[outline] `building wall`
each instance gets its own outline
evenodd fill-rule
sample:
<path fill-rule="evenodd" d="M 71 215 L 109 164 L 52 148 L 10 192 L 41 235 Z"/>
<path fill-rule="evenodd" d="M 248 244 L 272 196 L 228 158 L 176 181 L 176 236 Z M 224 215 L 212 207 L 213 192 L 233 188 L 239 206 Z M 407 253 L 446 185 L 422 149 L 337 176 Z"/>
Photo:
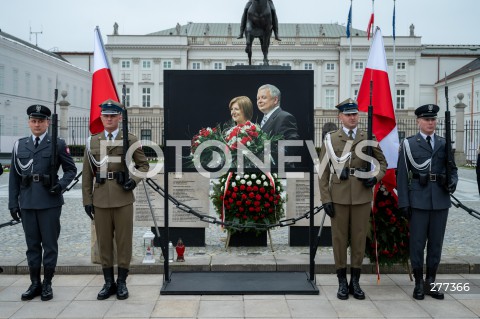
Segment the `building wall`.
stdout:
<path fill-rule="evenodd" d="M 31 133 L 27 124 L 26 108 L 33 104 L 44 104 L 53 110 L 54 90 L 57 86 L 59 91 L 58 102 L 62 99 L 61 92 L 64 90 L 68 92 L 68 98 L 71 105 L 68 109 L 68 116 L 84 116 L 89 114 L 91 85 L 91 74 L 69 63 L 45 53 L 32 46 L 25 45 L 0 34 L 0 152 L 11 152 L 14 141 Z M 60 117 L 60 108 L 56 107 Z"/>

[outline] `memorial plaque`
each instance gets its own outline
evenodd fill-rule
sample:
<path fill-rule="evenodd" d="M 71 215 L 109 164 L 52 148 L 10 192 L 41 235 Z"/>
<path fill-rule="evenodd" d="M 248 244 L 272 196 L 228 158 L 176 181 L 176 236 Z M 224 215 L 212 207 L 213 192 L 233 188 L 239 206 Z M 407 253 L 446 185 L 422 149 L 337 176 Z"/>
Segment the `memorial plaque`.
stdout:
<path fill-rule="evenodd" d="M 210 205 L 209 193 L 210 187 L 210 179 L 204 177 L 197 173 L 183 173 L 181 178 L 176 177 L 174 172 L 169 174 L 169 195 L 173 197 L 180 202 L 188 206 L 202 214 L 208 214 Z M 152 226 L 154 225 L 144 186 L 140 184 L 135 191 L 136 201 L 134 207 L 134 222 L 136 226 Z M 197 217 L 178 208 L 170 201 L 169 204 L 169 227 L 176 227 L 204 228 L 208 227 L 208 223 L 200 221 Z M 164 224 L 164 198 L 147 184 L 146 187 L 155 216 L 158 226 L 163 228 Z M 163 188 L 164 178 L 163 174 L 159 174 L 153 179 L 159 186 Z"/>
<path fill-rule="evenodd" d="M 286 190 L 287 192 L 287 204 L 286 202 L 287 209 L 286 218 L 296 218 L 304 215 L 308 211 L 310 210 L 310 192 L 309 173 L 304 172 L 304 178 L 288 178 Z M 314 207 L 322 205 L 320 197 L 318 178 L 318 174 L 314 174 L 313 182 L 314 184 Z M 320 226 L 321 221 L 324 213 L 323 210 L 315 216 L 315 226 Z M 302 219 L 291 227 L 300 226 L 309 226 L 309 219 Z M 324 226 L 329 226 L 331 225 L 329 217 L 327 216 Z"/>

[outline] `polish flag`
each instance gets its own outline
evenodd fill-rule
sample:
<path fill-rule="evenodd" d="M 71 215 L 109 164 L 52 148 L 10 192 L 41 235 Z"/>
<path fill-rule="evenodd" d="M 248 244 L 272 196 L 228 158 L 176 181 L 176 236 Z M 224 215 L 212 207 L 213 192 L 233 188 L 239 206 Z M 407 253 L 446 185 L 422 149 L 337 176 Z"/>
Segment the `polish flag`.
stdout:
<path fill-rule="evenodd" d="M 100 104 L 106 100 L 109 99 L 119 102 L 118 96 L 106 55 L 100 32 L 98 25 L 95 29 L 94 54 L 94 71 L 92 81 L 91 101 L 90 120 L 90 131 L 93 135 L 104 130 L 104 128 L 100 118 L 101 111 Z"/>
<path fill-rule="evenodd" d="M 373 110 L 373 133 L 379 142 L 387 161 L 388 167 L 387 173 L 382 181 L 391 191 L 396 187 L 396 183 L 394 170 L 397 166 L 399 142 L 395 115 L 387 70 L 387 63 L 382 34 L 378 26 L 374 34 L 365 71 L 363 77 L 357 99 L 359 110 L 367 113 L 370 102 L 370 81 L 373 82 L 372 102 Z"/>

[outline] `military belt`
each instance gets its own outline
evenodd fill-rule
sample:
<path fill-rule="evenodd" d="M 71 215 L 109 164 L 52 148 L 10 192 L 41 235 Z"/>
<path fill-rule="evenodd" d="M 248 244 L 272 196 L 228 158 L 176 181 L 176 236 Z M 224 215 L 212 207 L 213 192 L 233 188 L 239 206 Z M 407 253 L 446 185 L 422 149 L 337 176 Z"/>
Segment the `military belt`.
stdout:
<path fill-rule="evenodd" d="M 444 174 L 436 174 L 428 173 L 430 174 L 426 174 L 430 182 L 435 182 L 444 181 L 446 175 Z M 420 177 L 420 174 L 418 173 L 412 173 L 412 178 L 417 179 L 421 178 Z"/>

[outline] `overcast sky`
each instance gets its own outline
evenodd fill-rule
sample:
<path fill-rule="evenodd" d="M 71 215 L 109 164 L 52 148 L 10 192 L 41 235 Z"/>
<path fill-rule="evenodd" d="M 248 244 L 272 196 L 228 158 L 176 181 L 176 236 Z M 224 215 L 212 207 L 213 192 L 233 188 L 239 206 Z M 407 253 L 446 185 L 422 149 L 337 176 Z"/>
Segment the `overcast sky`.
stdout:
<path fill-rule="evenodd" d="M 3 0 L 0 12 L 0 30 L 35 44 L 35 34 L 30 34 L 30 31 L 43 33 L 38 35 L 38 46 L 46 50 L 56 49 L 62 51 L 93 51 L 94 29 L 98 24 L 106 43 L 106 34 L 113 34 L 113 23 L 118 22 L 120 34 L 141 35 L 175 27 L 177 22 L 183 25 L 189 22 L 205 22 L 238 23 L 247 0 L 84 0 L 80 1 L 64 0 Z M 480 44 L 480 0 L 396 0 L 396 36 L 408 36 L 410 23 L 415 25 L 415 34 L 422 37 L 422 44 Z M 278 17 L 280 23 L 334 23 L 346 25 L 350 0 L 274 0 Z M 382 30 L 384 36 L 392 35 L 393 0 L 376 0 L 374 4 L 375 22 Z M 366 30 L 372 9 L 372 0 L 353 0 L 353 28 Z"/>

